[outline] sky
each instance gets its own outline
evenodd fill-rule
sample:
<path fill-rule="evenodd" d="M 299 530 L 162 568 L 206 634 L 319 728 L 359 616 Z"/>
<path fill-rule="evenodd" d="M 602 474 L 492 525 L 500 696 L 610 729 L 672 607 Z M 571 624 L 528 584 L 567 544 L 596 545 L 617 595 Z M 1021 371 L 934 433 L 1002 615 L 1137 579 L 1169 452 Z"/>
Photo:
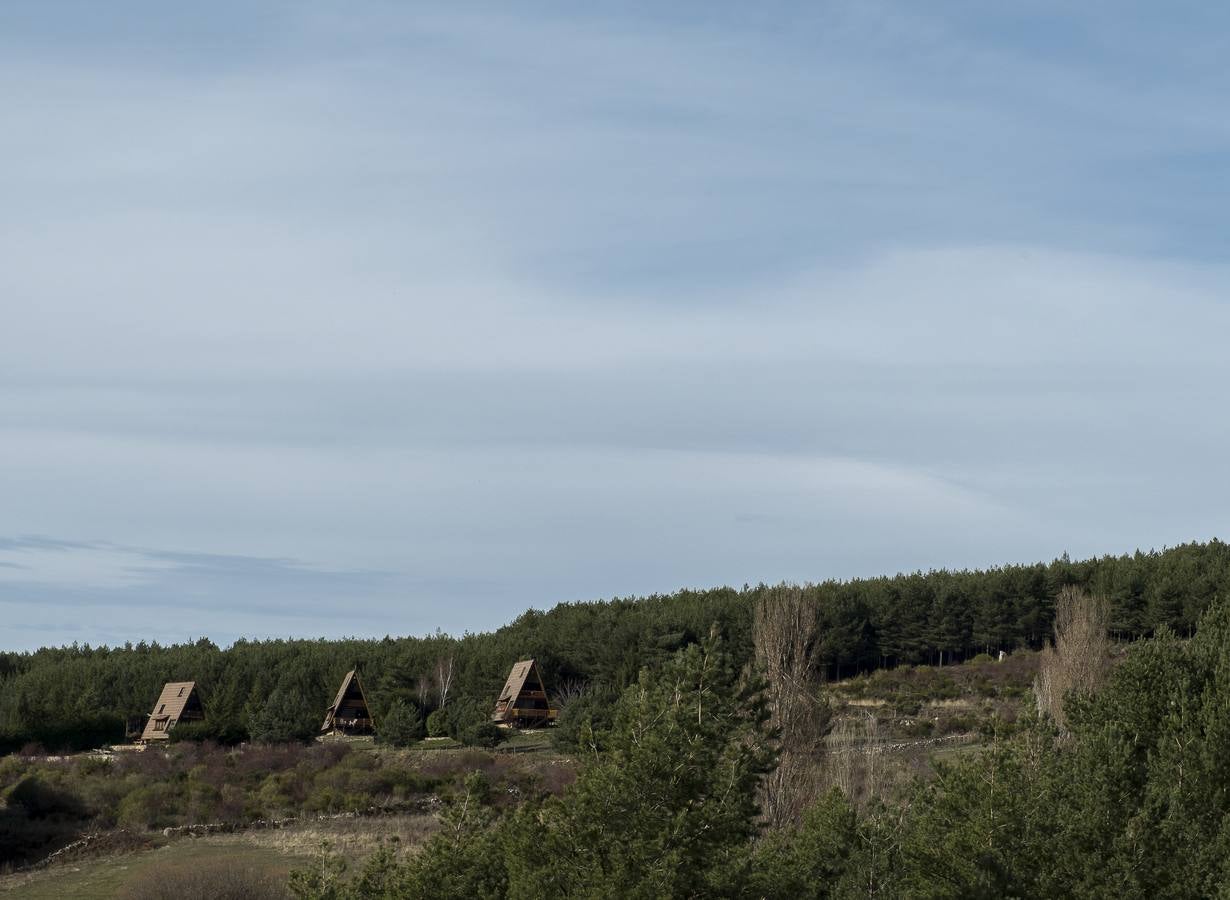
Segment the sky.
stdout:
<path fill-rule="evenodd" d="M 1211 4 L 905 2 L 514 4 L 8 2 L 0 19 L 0 648 L 290 636 L 378 636 L 494 629 L 531 607 L 712 586 L 838 578 L 1123 553 L 1230 535 L 1230 260 L 1230 7 Z"/>

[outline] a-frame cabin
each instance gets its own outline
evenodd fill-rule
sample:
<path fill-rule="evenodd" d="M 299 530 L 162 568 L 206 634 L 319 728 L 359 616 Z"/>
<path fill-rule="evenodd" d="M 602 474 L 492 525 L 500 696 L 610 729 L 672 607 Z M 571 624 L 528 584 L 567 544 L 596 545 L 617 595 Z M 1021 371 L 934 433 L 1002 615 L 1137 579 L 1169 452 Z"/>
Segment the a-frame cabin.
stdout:
<path fill-rule="evenodd" d="M 497 701 L 492 720 L 503 725 L 519 727 L 536 727 L 554 723 L 559 711 L 550 705 L 541 673 L 534 659 L 515 662 Z"/>
<path fill-rule="evenodd" d="M 345 675 L 333 704 L 326 711 L 324 720 L 320 732 L 328 734 L 367 734 L 373 731 L 374 723 L 357 671 L 353 670 Z"/>
<path fill-rule="evenodd" d="M 169 740 L 171 731 L 178 723 L 200 721 L 205 719 L 204 709 L 194 682 L 166 683 L 146 723 L 140 738 L 141 742 Z"/>

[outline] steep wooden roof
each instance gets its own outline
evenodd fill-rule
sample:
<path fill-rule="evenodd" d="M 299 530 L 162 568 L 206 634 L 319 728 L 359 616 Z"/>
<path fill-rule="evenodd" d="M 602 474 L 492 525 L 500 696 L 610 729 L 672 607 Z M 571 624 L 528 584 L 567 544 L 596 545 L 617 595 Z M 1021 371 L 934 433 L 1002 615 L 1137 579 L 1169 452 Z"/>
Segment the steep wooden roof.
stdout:
<path fill-rule="evenodd" d="M 145 740 L 166 738 L 168 732 L 181 718 L 196 690 L 195 681 L 166 683 L 153 708 L 140 739 Z M 197 696 L 197 705 L 201 702 Z"/>
<path fill-rule="evenodd" d="M 515 662 L 496 702 L 492 717 L 493 721 L 507 723 L 520 721 L 549 722 L 555 719 L 558 713 L 550 704 L 546 695 L 545 683 L 534 659 Z"/>
<path fill-rule="evenodd" d="M 535 659 L 531 659 L 516 662 L 513 666 L 496 703 L 514 700 L 520 693 L 531 672 L 535 670 Z M 538 680 L 541 684 L 541 675 Z"/>
<path fill-rule="evenodd" d="M 327 731 L 333 728 L 335 713 L 343 704 L 348 694 L 353 691 L 357 693 L 368 718 L 371 718 L 369 706 L 358 675 L 356 670 L 351 670 L 344 677 L 333 704 L 327 710 L 321 727 L 321 731 Z"/>

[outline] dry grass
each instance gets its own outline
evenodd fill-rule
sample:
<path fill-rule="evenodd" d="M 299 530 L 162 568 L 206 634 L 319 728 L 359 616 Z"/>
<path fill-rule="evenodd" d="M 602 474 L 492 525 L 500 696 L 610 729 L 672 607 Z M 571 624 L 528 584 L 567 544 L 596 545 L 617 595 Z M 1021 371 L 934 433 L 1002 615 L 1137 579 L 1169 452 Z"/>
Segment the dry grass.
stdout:
<path fill-rule="evenodd" d="M 306 862 L 306 858 L 283 854 L 250 845 L 236 837 L 214 839 L 186 839 L 170 842 L 160 847 L 80 859 L 45 869 L 0 877 L 0 896 L 36 900 L 113 900 L 169 874 L 194 871 L 215 873 L 224 869 L 240 871 L 282 885 L 291 870 Z M 188 884 L 175 900 L 190 900 L 195 896 L 215 897 L 219 894 L 193 894 L 194 887 Z M 251 892 L 247 895 L 257 900 L 266 895 Z M 251 880 L 237 883 L 251 884 Z"/>
<path fill-rule="evenodd" d="M 291 896 L 284 877 L 256 866 L 233 866 L 222 864 L 206 869 L 181 865 L 172 859 L 149 868 L 116 895 L 125 900 L 290 900 Z"/>
<path fill-rule="evenodd" d="M 249 832 L 243 835 L 244 841 L 255 846 L 270 849 L 289 856 L 310 856 L 324 853 L 339 854 L 351 859 L 358 859 L 366 856 L 382 846 L 391 846 L 400 853 L 412 852 L 424 843 L 440 826 L 435 816 L 425 814 L 334 820 L 305 824 L 283 829 Z"/>

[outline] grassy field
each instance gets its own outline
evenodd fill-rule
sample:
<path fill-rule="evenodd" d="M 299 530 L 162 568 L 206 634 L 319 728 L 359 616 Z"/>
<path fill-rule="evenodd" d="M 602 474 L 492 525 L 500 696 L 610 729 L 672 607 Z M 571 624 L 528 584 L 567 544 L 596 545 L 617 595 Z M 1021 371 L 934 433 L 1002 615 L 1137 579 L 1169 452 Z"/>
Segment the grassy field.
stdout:
<path fill-rule="evenodd" d="M 289 872 L 323 853 L 339 854 L 357 862 L 384 844 L 399 854 L 414 852 L 439 825 L 434 814 L 425 813 L 397 815 L 333 819 L 306 819 L 291 827 L 198 837 L 164 838 L 158 829 L 135 831 L 130 842 L 112 843 L 110 831 L 104 843 L 81 857 L 58 862 L 48 868 L 0 876 L 0 898 L 108 898 L 129 896 L 136 888 L 192 871 L 209 872 L 245 870 L 284 883 Z M 573 765 L 553 751 L 548 732 L 513 733 L 508 741 L 493 752 L 461 747 L 449 739 L 426 741 L 404 751 L 379 747 L 368 741 L 353 741 L 351 750 L 382 764 L 444 778 L 473 770 L 484 770 L 495 783 L 532 778 L 556 792 L 572 779 Z"/>
<path fill-rule="evenodd" d="M 143 882 L 158 878 L 160 873 L 192 867 L 212 872 L 222 868 L 255 870 L 284 880 L 293 867 L 305 863 L 308 857 L 291 855 L 274 848 L 255 845 L 241 838 L 210 838 L 171 842 L 153 849 L 69 863 L 33 873 L 8 876 L 0 880 L 0 896 L 36 900 L 90 900 L 123 897 L 128 890 Z"/>
<path fill-rule="evenodd" d="M 410 854 L 438 827 L 434 815 L 371 818 L 315 823 L 285 829 L 254 831 L 241 834 L 169 840 L 159 838 L 153 848 L 103 855 L 59 864 L 43 870 L 0 877 L 0 897 L 45 900 L 65 898 L 122 898 L 139 885 L 159 880 L 165 875 L 195 869 L 205 872 L 244 870 L 259 873 L 283 883 L 290 872 L 326 851 L 360 861 L 382 844 Z"/>

